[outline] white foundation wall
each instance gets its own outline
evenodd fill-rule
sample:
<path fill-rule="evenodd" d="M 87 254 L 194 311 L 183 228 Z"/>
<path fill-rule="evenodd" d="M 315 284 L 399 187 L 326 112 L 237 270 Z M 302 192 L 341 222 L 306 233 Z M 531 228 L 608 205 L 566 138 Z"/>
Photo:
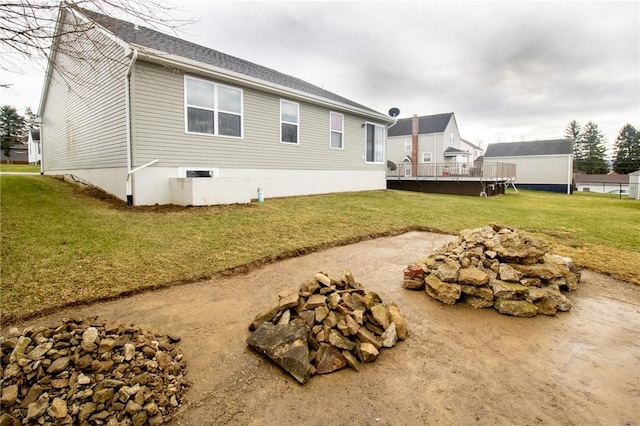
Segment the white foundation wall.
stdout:
<path fill-rule="evenodd" d="M 126 185 L 127 169 L 123 167 L 121 168 L 83 169 L 59 170 L 47 170 L 44 175 L 61 176 L 65 176 L 65 179 L 71 181 L 78 181 L 95 186 L 123 200 L 126 200 Z"/>
<path fill-rule="evenodd" d="M 219 169 L 219 178 L 203 178 L 181 179 L 178 168 L 149 167 L 139 171 L 133 175 L 133 205 L 174 204 L 189 205 L 226 204 L 247 202 L 258 197 L 258 188 L 262 189 L 265 199 L 272 197 L 307 195 L 337 192 L 347 192 L 386 189 L 386 178 L 384 170 L 372 171 L 320 170 L 230 169 Z M 190 193 L 197 198 L 193 204 L 189 202 Z M 193 167 L 194 170 L 205 169 L 210 167 Z M 194 190 L 193 181 L 198 181 Z M 210 186 L 202 183 L 210 181 Z M 201 202 L 206 198 L 206 203 Z"/>

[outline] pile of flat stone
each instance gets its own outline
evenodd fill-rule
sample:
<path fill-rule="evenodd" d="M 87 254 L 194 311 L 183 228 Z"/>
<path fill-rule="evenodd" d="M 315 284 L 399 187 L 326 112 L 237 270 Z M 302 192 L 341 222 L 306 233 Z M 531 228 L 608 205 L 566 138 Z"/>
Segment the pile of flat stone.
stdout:
<path fill-rule="evenodd" d="M 483 228 L 464 230 L 456 240 L 435 251 L 426 258 L 408 266 L 404 271 L 404 287 L 413 290 L 425 290 L 429 296 L 446 304 L 464 302 L 476 308 L 494 307 L 499 313 L 521 317 L 532 317 L 538 314 L 551 315 L 571 309 L 572 304 L 560 290 L 572 291 L 577 289 L 580 273 L 569 258 L 551 254 L 547 244 L 524 233 L 498 224 L 492 224 Z"/>
<path fill-rule="evenodd" d="M 316 273 L 312 279 L 297 288 L 279 293 L 279 303 L 256 316 L 248 330 L 253 331 L 246 342 L 257 351 L 267 356 L 301 383 L 305 383 L 313 375 L 330 373 L 348 366 L 359 371 L 363 363 L 374 362 L 383 348 L 391 348 L 400 340 L 408 338 L 407 324 L 395 304 L 384 304 L 377 293 L 365 291 L 362 285 L 356 282 L 352 274 L 347 269 L 340 280 L 333 279 L 323 273 Z"/>
<path fill-rule="evenodd" d="M 170 417 L 182 401 L 187 384 L 184 375 L 186 364 L 176 345 L 180 337 L 155 334 L 137 327 L 105 322 L 98 318 L 66 319 L 57 327 L 28 327 L 21 331 L 13 327 L 6 336 L 0 336 L 1 376 L 2 380 L 0 426 L 29 424 L 52 425 L 158 425 Z"/>

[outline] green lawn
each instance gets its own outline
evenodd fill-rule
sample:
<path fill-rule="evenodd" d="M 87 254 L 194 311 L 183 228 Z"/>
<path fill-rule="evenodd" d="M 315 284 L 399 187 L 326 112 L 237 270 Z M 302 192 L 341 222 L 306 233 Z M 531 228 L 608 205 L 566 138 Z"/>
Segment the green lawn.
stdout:
<path fill-rule="evenodd" d="M 40 172 L 40 165 L 20 164 L 0 164 L 0 172 Z"/>
<path fill-rule="evenodd" d="M 48 176 L 1 176 L 1 268 L 0 308 L 3 323 L 52 310 L 64 305 L 101 299 L 180 282 L 188 282 L 211 276 L 217 272 L 255 262 L 270 262 L 279 257 L 358 240 L 373 234 L 396 233 L 408 228 L 454 233 L 466 228 L 481 227 L 493 221 L 535 233 L 553 244 L 555 252 L 573 257 L 578 264 L 640 285 L 640 201 L 614 197 L 592 197 L 585 194 L 567 195 L 528 191 L 487 198 L 415 193 L 398 191 L 375 191 L 265 200 L 262 204 L 198 208 L 124 208 L 90 197 L 76 186 Z"/>

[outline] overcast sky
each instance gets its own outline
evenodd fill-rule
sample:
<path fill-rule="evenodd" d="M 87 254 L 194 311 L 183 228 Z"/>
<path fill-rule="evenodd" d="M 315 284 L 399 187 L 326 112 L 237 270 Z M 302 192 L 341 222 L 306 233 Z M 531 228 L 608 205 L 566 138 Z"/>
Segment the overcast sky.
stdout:
<path fill-rule="evenodd" d="M 552 1 L 448 2 L 361 1 L 339 2 L 207 1 L 171 0 L 198 21 L 179 34 L 183 38 L 300 78 L 384 113 L 394 106 L 401 110 L 401 117 L 454 112 L 462 137 L 483 146 L 495 142 L 561 138 L 568 123 L 574 119 L 583 125 L 590 121 L 596 122 L 610 145 L 626 122 L 640 129 L 640 2 Z M 9 89 L 0 89 L 1 103 L 14 105 L 22 112 L 27 105 L 37 110 L 43 78 L 41 68 L 31 67 L 25 76 L 2 73 L 0 83 L 14 83 Z"/>

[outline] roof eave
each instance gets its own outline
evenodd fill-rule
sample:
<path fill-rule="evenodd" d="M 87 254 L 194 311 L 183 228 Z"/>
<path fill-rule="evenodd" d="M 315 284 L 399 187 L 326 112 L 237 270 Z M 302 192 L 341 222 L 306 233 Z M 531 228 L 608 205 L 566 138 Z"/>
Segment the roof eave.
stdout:
<path fill-rule="evenodd" d="M 182 56 L 171 54 L 131 43 L 131 47 L 138 49 L 138 60 L 142 59 L 152 63 L 160 63 L 164 65 L 170 65 L 187 71 L 205 73 L 214 76 L 222 77 L 229 81 L 279 94 L 292 96 L 309 102 L 350 112 L 360 115 L 389 123 L 394 123 L 394 119 L 381 113 L 370 111 L 339 102 L 334 101 L 297 90 L 232 71 L 223 68 L 182 57 Z"/>

